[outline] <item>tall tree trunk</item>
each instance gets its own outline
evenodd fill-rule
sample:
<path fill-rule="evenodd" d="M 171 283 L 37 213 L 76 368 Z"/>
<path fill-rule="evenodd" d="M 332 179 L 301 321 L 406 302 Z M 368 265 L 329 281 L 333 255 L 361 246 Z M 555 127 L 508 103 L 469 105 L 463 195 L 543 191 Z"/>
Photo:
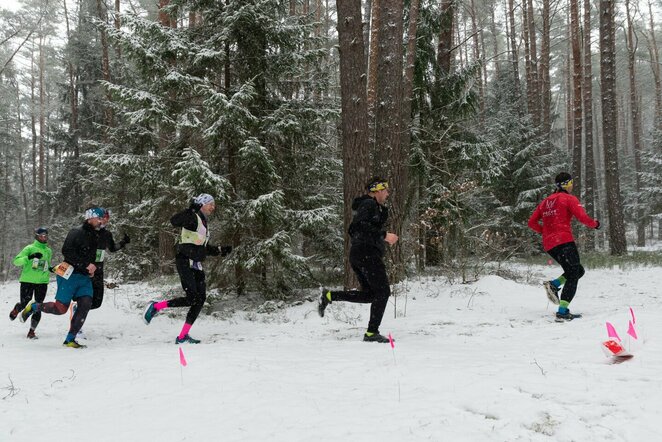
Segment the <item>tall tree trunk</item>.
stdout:
<path fill-rule="evenodd" d="M 496 19 L 496 10 L 497 4 L 495 0 L 490 6 L 490 11 L 491 15 L 490 20 L 490 30 L 492 35 L 492 39 L 494 58 L 494 70 L 496 78 L 500 78 L 500 62 L 499 45 L 499 41 L 497 32 Z M 487 85 L 487 78 L 486 83 Z"/>
<path fill-rule="evenodd" d="M 618 125 L 616 95 L 616 75 L 614 7 L 614 0 L 600 0 L 600 48 L 601 80 L 602 124 L 605 168 L 606 194 L 607 207 L 609 216 L 609 226 L 610 254 L 615 255 L 622 255 L 627 252 L 623 214 L 623 206 L 620 185 L 617 144 L 618 137 L 617 130 Z"/>
<path fill-rule="evenodd" d="M 25 166 L 23 162 L 23 150 L 21 146 L 18 150 L 18 161 L 19 181 L 22 200 L 24 209 L 25 221 L 25 226 L 29 234 L 30 231 L 30 219 L 29 204 L 26 186 L 25 183 L 25 177 L 24 172 Z M 19 86 L 17 84 L 16 89 L 17 122 L 17 138 L 22 145 L 22 131 L 21 102 Z"/>
<path fill-rule="evenodd" d="M 483 63 L 481 52 L 480 31 L 478 28 L 477 18 L 477 14 L 474 0 L 470 0 L 470 9 L 469 13 L 471 17 L 471 28 L 473 43 L 474 54 L 473 54 L 475 62 Z M 483 120 L 485 101 L 483 77 L 481 73 L 482 68 L 477 75 L 478 88 L 480 103 L 480 119 Z"/>
<path fill-rule="evenodd" d="M 120 10 L 120 0 L 115 0 L 115 10 L 114 23 L 115 29 L 119 31 L 121 27 Z M 116 45 L 116 55 L 119 62 L 122 58 L 122 52 L 121 47 L 120 45 Z"/>
<path fill-rule="evenodd" d="M 524 44 L 524 51 L 525 73 L 526 82 L 527 104 L 527 111 L 532 116 L 532 120 L 535 122 L 534 112 L 536 106 L 533 80 L 532 73 L 532 66 L 530 50 L 529 25 L 527 17 L 527 1 L 525 0 L 522 3 L 522 28 Z"/>
<path fill-rule="evenodd" d="M 653 12 L 650 0 L 648 2 L 649 16 L 650 36 L 648 45 L 651 61 L 651 65 L 653 73 L 655 86 L 655 128 L 659 129 L 662 128 L 662 81 L 660 71 L 660 64 L 659 53 L 656 40 L 655 30 L 655 25 L 653 21 Z"/>
<path fill-rule="evenodd" d="M 568 152 L 568 156 L 573 154 L 574 133 L 573 130 L 573 101 L 572 78 L 571 53 L 571 40 L 569 37 L 568 42 L 568 50 L 566 59 L 565 74 L 565 83 L 566 89 L 565 93 L 566 97 L 566 139 Z"/>
<path fill-rule="evenodd" d="M 372 0 L 365 0 L 365 15 L 363 25 L 363 32 L 365 55 L 364 53 L 366 66 L 369 66 L 370 47 L 370 43 L 372 26 L 372 18 L 373 4 Z"/>
<path fill-rule="evenodd" d="M 583 86 L 582 90 L 584 98 L 584 104 L 583 108 L 584 116 L 584 122 L 585 164 L 584 197 L 583 201 L 587 212 L 591 217 L 595 217 L 595 207 L 596 175 L 593 142 L 593 111 L 592 84 L 593 80 L 592 73 L 591 30 L 591 0 L 584 0 L 584 62 L 583 66 L 584 70 Z M 591 231 L 587 236 L 587 240 L 585 244 L 585 250 L 590 251 L 595 250 L 595 234 Z"/>
<path fill-rule="evenodd" d="M 581 198 L 582 182 L 582 128 L 583 124 L 582 115 L 582 91 L 581 87 L 583 75 L 582 68 L 580 35 L 579 26 L 578 0 L 570 0 L 570 27 L 573 67 L 572 73 L 573 91 L 573 126 L 572 173 L 574 180 L 574 193 Z"/>
<path fill-rule="evenodd" d="M 38 191 L 45 191 L 45 138 L 46 134 L 45 119 L 46 106 L 45 97 L 45 86 L 44 81 L 45 67 L 44 38 L 40 31 L 39 42 L 39 156 L 38 179 Z M 38 224 L 44 224 L 44 213 L 41 201 L 38 202 Z"/>
<path fill-rule="evenodd" d="M 403 82 L 403 17 L 404 5 L 403 0 L 380 0 L 379 54 L 377 72 L 377 103 L 375 107 L 375 157 L 383 159 L 384 164 L 388 164 L 388 172 L 390 183 L 397 192 L 393 192 L 390 202 L 390 219 L 391 229 L 398 235 L 402 235 L 403 220 L 408 189 L 407 181 L 408 155 L 403 149 L 401 139 L 404 128 L 402 116 L 403 104 L 402 92 Z M 401 247 L 391 248 L 395 280 L 404 274 L 404 261 Z M 380 173 L 384 169 L 376 168 Z"/>
<path fill-rule="evenodd" d="M 73 173 L 76 177 L 80 174 L 79 169 L 80 165 L 79 160 L 80 151 L 79 150 L 78 105 L 78 93 L 77 78 L 71 57 L 67 58 L 67 71 L 69 83 L 68 90 L 70 105 L 69 134 L 71 138 L 71 143 L 73 150 Z M 71 34 L 67 4 L 66 0 L 63 1 L 67 41 L 68 44 L 73 44 Z M 75 180 L 75 184 L 72 187 L 71 191 L 74 201 L 81 201 L 81 188 L 78 180 Z"/>
<path fill-rule="evenodd" d="M 539 72 L 541 103 L 542 131 L 546 138 L 550 137 L 551 127 L 551 98 L 550 63 L 550 0 L 543 0 L 542 19 L 541 49 L 540 56 Z"/>
<path fill-rule="evenodd" d="M 453 68 L 452 63 L 452 58 L 454 31 L 455 15 L 454 0 L 442 0 L 441 6 L 439 40 L 437 50 L 437 62 L 443 75 L 449 74 Z"/>
<path fill-rule="evenodd" d="M 534 10 L 532 0 L 523 0 L 527 2 L 527 14 L 526 19 L 528 22 L 529 50 L 531 69 L 531 83 L 533 106 L 531 113 L 533 117 L 534 125 L 539 126 L 541 122 L 540 105 L 540 89 L 538 75 L 538 64 L 537 41 L 536 30 L 534 16 Z"/>
<path fill-rule="evenodd" d="M 100 30 L 100 39 L 102 51 L 102 78 L 107 82 L 111 82 L 108 45 L 106 31 L 103 29 Z M 108 129 L 113 126 L 113 114 L 109 103 L 107 103 L 103 108 L 105 130 L 104 131 L 104 138 L 106 138 Z M 97 11 L 99 20 L 105 24 L 108 20 L 105 0 L 97 0 Z M 112 100 L 110 93 L 106 91 L 106 98 L 108 102 Z"/>
<path fill-rule="evenodd" d="M 631 128 L 633 144 L 633 151 L 635 162 L 635 172 L 636 208 L 636 216 L 637 246 L 641 247 L 645 246 L 645 228 L 646 222 L 644 218 L 643 203 L 640 196 L 641 188 L 641 182 L 640 173 L 642 172 L 641 157 L 641 119 L 639 108 L 636 80 L 635 58 L 638 45 L 637 37 L 633 28 L 633 23 L 630 8 L 630 0 L 625 0 L 627 25 L 626 38 L 628 57 L 629 83 L 630 92 L 629 96 L 631 117 Z"/>
<path fill-rule="evenodd" d="M 37 188 L 37 143 L 38 141 L 36 127 L 37 118 L 36 111 L 37 106 L 35 92 L 37 80 L 35 70 L 35 42 L 33 38 L 31 49 L 31 72 L 30 87 L 31 91 L 30 112 L 31 121 L 32 149 L 32 191 L 34 192 Z"/>
<path fill-rule="evenodd" d="M 515 7 L 514 4 L 514 0 L 508 0 L 508 18 L 510 25 L 510 36 L 509 34 L 511 49 L 511 58 L 513 69 L 513 74 L 515 83 L 515 87 L 517 95 L 517 99 L 521 97 L 521 89 L 519 69 L 517 43 L 517 39 L 516 37 L 517 33 L 515 21 L 514 17 L 515 17 L 514 11 Z"/>
<path fill-rule="evenodd" d="M 172 263 L 174 256 L 173 238 L 170 230 L 170 226 L 168 221 L 171 215 L 172 207 L 164 206 L 159 214 L 158 222 L 160 227 L 159 232 L 159 259 L 160 257 L 159 268 L 162 273 L 172 273 Z M 165 8 L 169 6 L 170 0 L 159 0 L 158 19 L 160 25 L 166 27 L 172 27 L 176 24 L 176 20 L 169 15 Z M 159 151 L 163 151 L 169 147 L 173 137 L 173 131 L 159 122 L 159 126 L 158 130 L 159 136 Z M 174 58 L 167 61 L 172 64 L 177 63 Z M 171 91 L 171 99 L 175 98 Z"/>
<path fill-rule="evenodd" d="M 366 69 L 364 56 L 362 18 L 360 3 L 353 0 L 336 0 L 339 45 L 341 105 L 341 136 L 343 159 L 344 232 L 347 232 L 352 216 L 351 205 L 353 198 L 364 192 L 364 187 L 370 175 L 369 164 L 367 112 Z M 349 264 L 349 235 L 344 236 L 344 249 L 345 287 L 356 287 L 356 279 Z"/>
<path fill-rule="evenodd" d="M 228 139 L 226 143 L 227 144 L 228 166 L 228 179 L 231 185 L 232 190 L 230 198 L 233 203 L 239 200 L 240 180 L 237 159 L 239 149 L 236 142 L 232 139 Z M 227 95 L 231 89 L 232 73 L 231 68 L 230 45 L 227 41 L 224 48 L 225 54 L 225 62 L 223 72 L 224 91 Z M 246 283 L 243 267 L 237 263 L 234 268 L 235 283 L 237 294 L 240 296 L 244 294 Z M 241 245 L 242 237 L 241 230 L 237 227 L 233 233 L 232 242 L 233 248 L 237 249 Z"/>
<path fill-rule="evenodd" d="M 382 16 L 382 9 L 381 0 L 373 0 L 371 3 L 371 13 L 369 47 L 367 59 L 368 78 L 367 89 L 368 129 L 368 139 L 369 151 L 373 156 L 371 168 L 377 170 L 383 170 L 386 166 L 386 153 L 377 152 L 374 148 L 375 144 L 375 104 L 377 100 L 377 87 L 379 63 L 380 51 L 380 32 Z"/>
<path fill-rule="evenodd" d="M 407 36 L 407 49 L 405 65 L 405 73 L 402 91 L 402 125 L 401 154 L 400 169 L 395 168 L 395 175 L 399 177 L 393 182 L 394 186 L 404 182 L 404 188 L 399 199 L 395 198 L 396 212 L 394 218 L 394 230 L 402 235 L 403 227 L 409 224 L 409 215 L 410 211 L 407 205 L 410 197 L 409 184 L 409 161 L 411 136 L 414 71 L 416 59 L 416 41 L 419 12 L 419 0 L 411 0 L 409 12 L 409 20 Z M 397 263 L 395 270 L 396 281 L 404 277 L 405 261 L 403 246 L 403 241 L 398 241 L 394 246 L 394 262 Z"/>

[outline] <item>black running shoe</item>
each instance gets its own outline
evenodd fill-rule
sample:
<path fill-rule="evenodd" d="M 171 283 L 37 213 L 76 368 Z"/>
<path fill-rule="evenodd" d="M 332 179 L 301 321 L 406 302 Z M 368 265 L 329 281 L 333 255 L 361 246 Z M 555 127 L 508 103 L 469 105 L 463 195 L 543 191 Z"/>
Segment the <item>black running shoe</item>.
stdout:
<path fill-rule="evenodd" d="M 580 314 L 575 314 L 571 313 L 568 309 L 567 313 L 563 313 L 557 312 L 556 315 L 556 320 L 557 322 L 570 321 L 574 319 L 580 318 L 583 316 Z"/>
<path fill-rule="evenodd" d="M 193 344 L 199 344 L 201 341 L 197 339 L 191 337 L 187 334 L 182 338 L 176 337 L 176 339 L 175 343 L 178 344 L 186 343 Z"/>
<path fill-rule="evenodd" d="M 365 333 L 362 341 L 367 342 L 389 343 L 390 342 L 389 338 L 384 336 L 379 333 Z"/>

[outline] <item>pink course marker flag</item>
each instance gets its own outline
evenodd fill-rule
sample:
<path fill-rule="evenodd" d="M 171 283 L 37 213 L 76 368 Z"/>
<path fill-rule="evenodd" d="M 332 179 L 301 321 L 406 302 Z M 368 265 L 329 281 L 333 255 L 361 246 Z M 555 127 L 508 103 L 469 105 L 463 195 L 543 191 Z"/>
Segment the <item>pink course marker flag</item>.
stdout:
<path fill-rule="evenodd" d="M 631 319 L 632 324 L 636 324 L 636 321 L 634 313 L 632 308 L 630 306 L 629 309 L 631 315 L 632 321 Z"/>
<path fill-rule="evenodd" d="M 394 342 L 392 337 L 390 333 L 389 332 L 388 336 L 390 344 L 392 348 L 393 350 L 394 348 Z"/>
<path fill-rule="evenodd" d="M 186 360 L 183 352 L 181 346 L 179 349 L 180 364 L 183 366 L 185 366 L 187 365 L 187 361 Z"/>
<path fill-rule="evenodd" d="M 632 321 L 629 321 L 628 329 L 627 332 L 632 338 L 637 339 L 638 339 L 638 337 L 634 327 Z"/>
<path fill-rule="evenodd" d="M 614 327 L 610 322 L 606 322 L 606 324 L 608 335 L 610 338 L 614 338 L 619 341 L 621 341 L 621 340 Z"/>

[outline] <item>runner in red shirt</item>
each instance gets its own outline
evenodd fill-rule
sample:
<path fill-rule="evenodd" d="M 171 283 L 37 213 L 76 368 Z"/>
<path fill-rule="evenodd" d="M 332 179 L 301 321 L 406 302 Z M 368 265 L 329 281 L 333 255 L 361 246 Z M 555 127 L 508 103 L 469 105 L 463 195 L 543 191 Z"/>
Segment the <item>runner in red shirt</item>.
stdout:
<path fill-rule="evenodd" d="M 562 266 L 564 273 L 558 278 L 544 283 L 548 298 L 555 304 L 560 305 L 556 316 L 557 320 L 571 320 L 582 316 L 579 314 L 571 314 L 568 307 L 576 292 L 578 281 L 585 273 L 584 269 L 580 263 L 579 253 L 573 237 L 570 223 L 573 217 L 577 218 L 583 224 L 591 228 L 599 229 L 600 223 L 588 216 L 577 198 L 571 194 L 573 187 L 573 181 L 571 175 L 566 172 L 562 172 L 555 177 L 556 188 L 555 192 L 540 203 L 531 216 L 527 225 L 533 230 L 542 234 L 543 249 Z M 561 285 L 564 285 L 560 301 L 558 295 Z"/>

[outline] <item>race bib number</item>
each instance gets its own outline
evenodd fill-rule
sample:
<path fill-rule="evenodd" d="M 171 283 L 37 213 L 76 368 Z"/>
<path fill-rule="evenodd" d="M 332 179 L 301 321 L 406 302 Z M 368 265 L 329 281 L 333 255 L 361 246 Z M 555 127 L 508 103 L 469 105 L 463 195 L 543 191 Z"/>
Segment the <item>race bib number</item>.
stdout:
<path fill-rule="evenodd" d="M 105 249 L 97 249 L 96 252 L 96 257 L 95 262 L 103 262 L 105 257 Z"/>
<path fill-rule="evenodd" d="M 55 273 L 65 279 L 69 279 L 74 270 L 73 266 L 65 262 L 61 263 L 55 267 Z"/>

